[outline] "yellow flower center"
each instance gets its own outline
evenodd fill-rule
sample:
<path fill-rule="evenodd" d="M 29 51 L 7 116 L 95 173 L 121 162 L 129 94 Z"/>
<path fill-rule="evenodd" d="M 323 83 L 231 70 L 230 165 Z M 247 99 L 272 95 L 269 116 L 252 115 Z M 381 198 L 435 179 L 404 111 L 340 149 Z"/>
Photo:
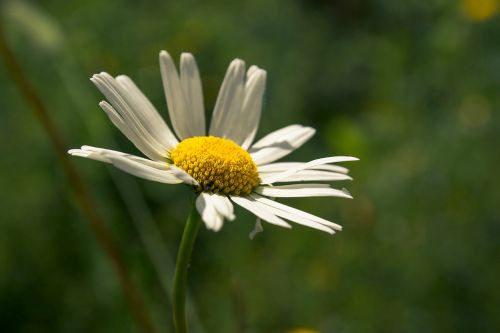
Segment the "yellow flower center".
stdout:
<path fill-rule="evenodd" d="M 250 194 L 253 188 L 258 185 L 260 181 L 258 176 L 257 167 L 249 153 L 230 140 L 211 136 L 206 137 L 194 137 L 188 138 L 180 142 L 170 154 L 170 158 L 173 164 L 190 174 L 200 185 L 197 190 L 204 191 L 237 195 L 246 195 Z"/>

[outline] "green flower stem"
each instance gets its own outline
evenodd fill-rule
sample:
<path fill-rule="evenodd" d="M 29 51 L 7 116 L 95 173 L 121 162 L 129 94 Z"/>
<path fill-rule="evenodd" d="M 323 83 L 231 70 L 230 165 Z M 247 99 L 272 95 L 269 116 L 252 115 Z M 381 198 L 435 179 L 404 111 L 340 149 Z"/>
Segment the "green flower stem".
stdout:
<path fill-rule="evenodd" d="M 194 202 L 193 207 L 188 217 L 184 230 L 178 252 L 173 285 L 173 291 L 172 296 L 174 324 L 176 333 L 188 333 L 185 304 L 187 284 L 187 272 L 191 254 L 194 244 L 201 222 L 201 218 L 197 211 Z"/>

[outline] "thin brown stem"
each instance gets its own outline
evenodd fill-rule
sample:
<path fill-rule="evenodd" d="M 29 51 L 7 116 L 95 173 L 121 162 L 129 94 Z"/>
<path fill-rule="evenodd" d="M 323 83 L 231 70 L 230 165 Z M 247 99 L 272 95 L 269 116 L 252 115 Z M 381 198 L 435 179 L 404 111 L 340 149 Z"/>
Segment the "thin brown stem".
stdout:
<path fill-rule="evenodd" d="M 70 159 L 66 151 L 67 149 L 62 136 L 46 109 L 41 99 L 35 89 L 27 78 L 8 45 L 1 24 L 0 25 L 0 52 L 3 57 L 6 67 L 16 85 L 47 134 L 60 162 L 85 216 L 90 223 L 91 229 L 96 237 L 98 242 L 110 260 L 119 280 L 137 325 L 144 333 L 153 333 L 153 328 L 150 318 L 142 300 L 132 282 L 123 259 L 122 259 L 116 246 L 113 241 L 110 233 L 106 227 L 103 220 L 97 211 L 89 193 L 76 168 Z"/>

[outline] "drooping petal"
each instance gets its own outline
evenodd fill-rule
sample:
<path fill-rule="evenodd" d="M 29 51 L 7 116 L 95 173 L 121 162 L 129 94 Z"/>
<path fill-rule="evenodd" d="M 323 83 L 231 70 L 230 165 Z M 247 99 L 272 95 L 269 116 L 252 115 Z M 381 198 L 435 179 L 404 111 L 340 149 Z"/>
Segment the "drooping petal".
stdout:
<path fill-rule="evenodd" d="M 222 227 L 223 221 L 223 217 L 219 214 L 214 205 L 211 199 L 210 194 L 205 192 L 201 192 L 196 201 L 196 207 L 199 213 L 207 228 L 214 231 L 218 231 Z"/>
<path fill-rule="evenodd" d="M 287 210 L 282 210 L 273 205 L 268 205 L 266 202 L 262 204 L 272 213 L 280 217 L 285 219 L 296 223 L 332 234 L 336 232 L 331 228 L 329 227 L 314 221 L 306 218 L 300 215 L 295 214 Z"/>
<path fill-rule="evenodd" d="M 212 194 L 211 198 L 214 205 L 214 206 L 218 212 L 220 214 L 225 218 L 231 221 L 235 219 L 234 210 L 233 204 L 230 201 L 227 197 L 222 195 L 216 194 Z"/>
<path fill-rule="evenodd" d="M 210 125 L 209 134 L 214 136 L 231 139 L 226 132 L 232 128 L 239 128 L 237 123 L 243 121 L 238 117 L 243 103 L 244 93 L 245 63 L 239 59 L 234 59 L 231 63 L 227 70 L 225 77 L 221 86 L 212 117 Z"/>
<path fill-rule="evenodd" d="M 257 218 L 255 223 L 254 228 L 250 233 L 249 236 L 250 240 L 253 240 L 256 236 L 258 234 L 262 232 L 263 232 L 264 228 L 263 230 L 262 221 L 260 218 Z"/>
<path fill-rule="evenodd" d="M 283 227 L 288 228 L 292 228 L 289 224 L 271 212 L 262 204 L 256 201 L 255 199 L 251 198 L 236 196 L 231 196 L 231 200 L 242 207 L 246 209 L 258 217 L 267 222 L 273 224 Z"/>
<path fill-rule="evenodd" d="M 352 196 L 345 190 L 340 190 L 332 188 L 326 184 L 293 184 L 295 185 L 269 186 L 260 186 L 255 189 L 256 193 L 269 197 L 316 197 L 327 196 L 340 197 L 352 199 Z"/>
<path fill-rule="evenodd" d="M 112 164 L 116 167 L 130 174 L 152 181 L 170 184 L 178 184 L 184 182 L 178 178 L 169 170 L 165 168 L 169 167 L 166 164 L 162 165 L 158 162 L 149 160 L 136 156 L 130 155 L 116 151 L 99 148 L 88 146 L 84 146 L 80 149 L 72 149 L 67 152 L 72 155 L 83 157 L 103 162 Z"/>
<path fill-rule="evenodd" d="M 190 132 L 191 136 L 203 136 L 206 134 L 205 115 L 202 88 L 198 67 L 192 54 L 188 53 L 181 53 L 180 70 L 180 79 L 186 102 L 186 107 L 189 112 L 183 116 L 189 121 Z"/>
<path fill-rule="evenodd" d="M 197 199 L 196 204 L 197 209 L 199 212 L 208 229 L 216 231 L 220 230 L 222 226 L 225 218 L 231 221 L 235 219 L 235 216 L 233 210 L 233 206 L 227 197 L 217 194 L 212 193 L 202 192 Z"/>
<path fill-rule="evenodd" d="M 288 206 L 267 198 L 257 195 L 252 195 L 257 201 L 284 211 L 286 211 L 295 215 L 315 222 L 329 227 L 335 230 L 342 230 L 342 226 L 314 215 L 308 213 L 298 209 Z"/>
<path fill-rule="evenodd" d="M 287 155 L 297 149 L 301 146 L 314 135 L 315 131 L 313 128 L 299 125 L 291 125 L 273 132 L 269 134 L 254 144 L 249 151 L 253 159 L 257 165 L 263 165 L 277 160 Z"/>
<path fill-rule="evenodd" d="M 115 79 L 108 74 L 104 73 L 96 74 L 90 79 L 103 94 L 104 94 L 111 104 L 102 101 L 100 105 L 108 115 L 116 126 L 148 157 L 155 160 L 162 160 L 166 156 L 166 152 L 174 147 L 178 142 L 154 107 L 133 83 L 130 79 L 124 76 L 120 76 L 119 79 Z"/>

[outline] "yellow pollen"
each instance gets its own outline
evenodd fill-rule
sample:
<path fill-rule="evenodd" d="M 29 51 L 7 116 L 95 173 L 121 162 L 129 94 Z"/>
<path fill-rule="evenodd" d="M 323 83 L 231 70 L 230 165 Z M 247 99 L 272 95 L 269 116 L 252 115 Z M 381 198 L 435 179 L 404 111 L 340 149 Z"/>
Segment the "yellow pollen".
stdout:
<path fill-rule="evenodd" d="M 260 181 L 258 176 L 257 167 L 249 153 L 230 140 L 211 136 L 206 137 L 194 137 L 188 138 L 180 142 L 170 154 L 170 159 L 174 165 L 184 170 L 196 180 L 200 185 L 197 190 L 203 191 L 236 195 L 246 195 L 250 194 L 253 188 L 258 185 Z"/>

